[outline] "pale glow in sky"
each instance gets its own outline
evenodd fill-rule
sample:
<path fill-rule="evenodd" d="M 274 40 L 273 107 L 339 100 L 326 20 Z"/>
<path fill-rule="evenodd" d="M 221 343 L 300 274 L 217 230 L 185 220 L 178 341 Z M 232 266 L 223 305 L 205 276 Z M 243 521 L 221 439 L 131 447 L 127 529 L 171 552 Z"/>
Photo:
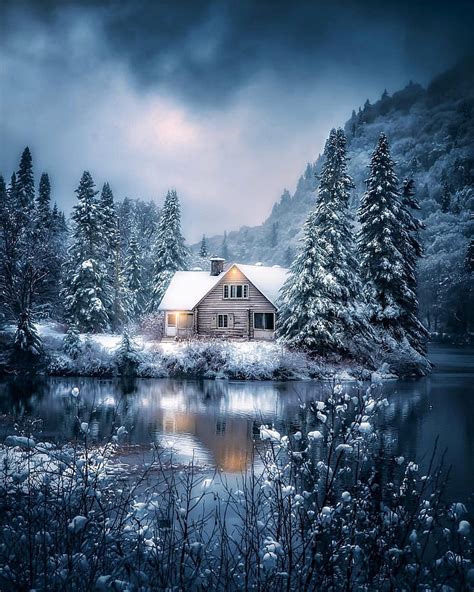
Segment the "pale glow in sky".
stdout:
<path fill-rule="evenodd" d="M 184 232 L 188 241 L 263 222 L 286 187 L 292 192 L 308 161 L 315 161 L 332 126 L 340 125 L 368 98 L 376 101 L 386 87 L 392 93 L 413 79 L 425 84 L 431 76 L 453 62 L 455 36 L 438 33 L 439 22 L 420 28 L 418 10 L 400 11 L 397 3 L 388 3 L 382 12 L 348 2 L 338 11 L 328 4 L 303 3 L 297 10 L 284 3 L 196 3 L 190 11 L 173 5 L 145 2 L 138 11 L 135 3 L 89 4 L 33 1 L 34 10 L 23 0 L 5 7 L 5 32 L 0 50 L 0 134 L 2 141 L 0 172 L 8 180 L 27 144 L 32 151 L 37 182 L 42 171 L 49 172 L 54 199 L 68 214 L 75 201 L 75 191 L 83 171 L 89 169 L 99 189 L 108 180 L 118 201 L 127 196 L 162 203 L 168 188 L 175 188 L 181 200 Z M 431 43 L 423 43 L 422 35 L 432 36 Z M 342 31 L 349 19 L 352 27 Z M 170 33 L 169 22 L 176 28 Z"/>

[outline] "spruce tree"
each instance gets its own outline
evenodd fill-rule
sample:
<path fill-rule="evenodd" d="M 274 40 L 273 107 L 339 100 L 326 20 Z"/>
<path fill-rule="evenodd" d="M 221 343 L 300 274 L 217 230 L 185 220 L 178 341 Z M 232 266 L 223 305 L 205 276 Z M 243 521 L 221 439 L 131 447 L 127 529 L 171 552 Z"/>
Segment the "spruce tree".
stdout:
<path fill-rule="evenodd" d="M 52 268 L 52 254 L 48 242 L 39 230 L 37 211 L 35 200 L 35 191 L 32 159 L 30 151 L 27 147 L 22 154 L 17 174 L 12 175 L 11 183 L 6 194 L 3 194 L 0 221 L 0 292 L 1 306 L 6 316 L 15 321 L 27 331 L 34 315 L 47 313 L 45 306 L 48 304 L 48 284 Z"/>
<path fill-rule="evenodd" d="M 291 269 L 291 273 L 282 291 L 279 334 L 288 344 L 320 352 L 333 352 L 365 355 L 370 351 L 372 334 L 366 318 L 364 309 L 360 302 L 362 292 L 358 274 L 349 210 L 349 197 L 353 183 L 347 172 L 346 138 L 343 131 L 333 129 L 326 144 L 324 154 L 325 161 L 321 172 L 317 206 L 306 222 L 302 244 Z"/>
<path fill-rule="evenodd" d="M 34 209 L 35 203 L 35 192 L 33 168 L 31 152 L 27 146 L 23 152 L 21 157 L 18 171 L 16 177 L 16 182 L 17 202 L 18 206 L 25 216 Z"/>
<path fill-rule="evenodd" d="M 360 230 L 358 239 L 362 278 L 366 283 L 373 301 L 372 322 L 386 330 L 394 337 L 399 340 L 404 337 L 403 316 L 415 297 L 408 283 L 406 264 L 406 251 L 410 242 L 410 238 L 405 227 L 406 220 L 405 211 L 401 198 L 398 181 L 394 170 L 395 164 L 391 157 L 387 137 L 382 132 L 371 160 L 367 182 L 367 189 L 361 201 L 359 212 Z"/>
<path fill-rule="evenodd" d="M 67 320 L 77 326 L 78 330 L 86 332 L 96 332 L 106 329 L 109 323 L 110 297 L 106 274 L 106 268 L 101 258 L 103 246 L 103 231 L 101 214 L 96 197 L 97 193 L 93 180 L 89 172 L 84 171 L 77 192 L 78 203 L 74 206 L 72 215 L 73 227 L 73 242 L 69 250 L 64 290 L 65 310 Z"/>
<path fill-rule="evenodd" d="M 42 227 L 45 228 L 49 226 L 51 222 L 51 211 L 50 207 L 51 199 L 51 188 L 48 173 L 43 173 L 40 179 L 37 203 L 37 219 Z"/>
<path fill-rule="evenodd" d="M 42 354 L 43 348 L 42 341 L 32 321 L 31 315 L 29 310 L 25 310 L 20 315 L 16 331 L 14 337 L 14 346 L 13 361 L 17 363 L 22 361 L 26 364 L 34 361 Z"/>
<path fill-rule="evenodd" d="M 419 232 L 425 228 L 424 224 L 411 213 L 412 209 L 417 211 L 421 209 L 415 194 L 415 187 L 413 179 L 405 179 L 403 183 L 401 199 L 402 206 L 401 210 L 403 226 L 406 234 L 405 241 L 401 243 L 400 247 L 404 260 L 405 279 L 409 290 L 405 295 L 405 300 L 401 303 L 402 313 L 401 322 L 411 345 L 422 354 L 426 353 L 426 343 L 429 333 L 418 318 L 418 312 L 419 306 L 417 296 L 417 274 L 416 269 L 418 259 L 423 256 L 423 248 L 419 239 Z"/>
<path fill-rule="evenodd" d="M 144 298 L 142 280 L 142 260 L 140 248 L 135 232 L 131 237 L 126 258 L 124 273 L 126 287 L 127 315 L 131 320 L 137 320 L 143 312 L 144 308 Z"/>
<path fill-rule="evenodd" d="M 109 184 L 106 182 L 103 187 L 98 205 L 100 222 L 103 242 L 103 250 L 101 256 L 101 261 L 106 271 L 107 281 L 111 295 L 110 308 L 108 312 L 111 323 L 113 329 L 117 329 L 124 320 L 126 315 L 124 308 L 124 300 L 125 296 L 123 282 L 120 241 L 119 221 L 114 200 L 114 196 Z"/>
<path fill-rule="evenodd" d="M 51 209 L 51 188 L 48 174 L 44 172 L 41 176 L 38 190 L 34 220 L 34 231 L 46 274 L 44 288 L 39 300 L 41 307 L 42 314 L 58 313 L 60 307 L 57 287 L 61 283 L 62 267 L 64 262 L 66 231 L 64 225 L 57 225 L 56 217 L 60 216 L 58 212 Z"/>
<path fill-rule="evenodd" d="M 74 361 L 81 354 L 82 350 L 81 341 L 79 333 L 74 325 L 70 325 L 67 331 L 63 340 L 63 348 L 64 352 L 70 356 Z"/>
<path fill-rule="evenodd" d="M 200 247 L 199 256 L 203 258 L 208 258 L 209 254 L 205 235 L 203 235 Z"/>
<path fill-rule="evenodd" d="M 159 219 L 154 250 L 154 264 L 151 301 L 149 307 L 152 312 L 157 309 L 169 284 L 174 273 L 185 268 L 187 259 L 187 252 L 184 243 L 184 238 L 181 231 L 181 219 L 179 199 L 175 190 L 170 190 L 167 194 Z"/>
<path fill-rule="evenodd" d="M 0 233 L 3 226 L 3 221 L 7 218 L 8 196 L 7 189 L 4 178 L 0 174 Z"/>

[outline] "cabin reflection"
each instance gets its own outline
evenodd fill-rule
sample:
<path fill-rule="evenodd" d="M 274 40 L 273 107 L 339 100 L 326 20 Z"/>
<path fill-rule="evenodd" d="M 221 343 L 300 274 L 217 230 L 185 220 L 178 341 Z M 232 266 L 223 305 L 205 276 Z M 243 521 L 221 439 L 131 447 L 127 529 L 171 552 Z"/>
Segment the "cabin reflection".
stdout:
<path fill-rule="evenodd" d="M 166 436 L 178 436 L 183 435 L 193 437 L 188 440 L 189 444 L 205 450 L 188 449 L 187 453 L 190 458 L 196 451 L 201 458 L 204 452 L 208 452 L 213 465 L 226 472 L 241 472 L 246 470 L 251 462 L 253 446 L 252 437 L 252 421 L 242 417 L 209 416 L 202 413 L 183 412 L 166 410 L 162 415 L 162 427 L 161 432 Z M 186 452 L 183 448 L 183 442 L 180 442 L 180 453 Z"/>

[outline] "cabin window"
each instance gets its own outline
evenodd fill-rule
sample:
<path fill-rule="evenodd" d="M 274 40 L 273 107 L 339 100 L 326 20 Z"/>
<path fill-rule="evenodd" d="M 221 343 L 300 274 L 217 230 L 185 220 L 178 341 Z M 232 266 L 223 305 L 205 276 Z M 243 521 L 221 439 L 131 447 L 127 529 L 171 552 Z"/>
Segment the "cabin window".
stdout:
<path fill-rule="evenodd" d="M 274 313 L 254 313 L 254 328 L 258 330 L 274 330 L 275 323 L 274 320 Z"/>
<path fill-rule="evenodd" d="M 170 327 L 176 327 L 176 313 L 168 313 L 167 320 L 169 328 Z"/>
<path fill-rule="evenodd" d="M 246 284 L 224 284 L 223 289 L 223 299 L 247 299 L 249 291 L 249 286 Z"/>
<path fill-rule="evenodd" d="M 228 315 L 226 314 L 219 314 L 217 319 L 218 323 L 218 328 L 227 328 L 228 326 Z"/>

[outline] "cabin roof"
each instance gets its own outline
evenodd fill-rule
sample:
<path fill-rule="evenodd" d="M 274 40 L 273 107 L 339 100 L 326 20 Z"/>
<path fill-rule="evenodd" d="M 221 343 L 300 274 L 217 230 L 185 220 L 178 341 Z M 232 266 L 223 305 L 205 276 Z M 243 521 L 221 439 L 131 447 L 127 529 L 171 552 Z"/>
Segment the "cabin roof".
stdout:
<path fill-rule="evenodd" d="M 170 310 L 187 311 L 191 310 L 209 293 L 211 289 L 223 279 L 228 271 L 234 266 L 238 268 L 257 289 L 275 306 L 281 288 L 286 279 L 288 270 L 284 268 L 255 265 L 249 265 L 233 263 L 227 267 L 225 271 L 217 276 L 210 275 L 209 271 L 176 271 L 159 306 L 159 310 Z"/>

